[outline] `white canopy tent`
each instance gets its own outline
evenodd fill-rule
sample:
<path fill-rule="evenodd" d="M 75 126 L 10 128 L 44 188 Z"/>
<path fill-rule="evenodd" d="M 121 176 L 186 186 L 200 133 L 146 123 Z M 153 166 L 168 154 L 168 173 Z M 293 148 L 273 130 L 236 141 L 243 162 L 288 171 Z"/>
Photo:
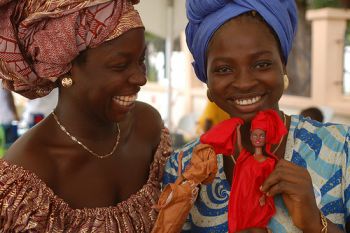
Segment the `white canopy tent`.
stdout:
<path fill-rule="evenodd" d="M 168 91 L 168 104 L 167 115 L 168 117 L 167 122 L 169 129 L 172 129 L 172 122 L 171 118 L 172 112 L 172 91 L 171 72 L 171 68 L 170 64 L 173 47 L 172 47 L 174 39 L 183 31 L 187 23 L 186 15 L 185 10 L 185 0 L 141 0 L 139 4 L 136 5 L 136 8 L 139 12 L 143 21 L 147 31 L 152 33 L 165 39 L 166 41 L 165 62 L 165 77 L 169 80 Z"/>

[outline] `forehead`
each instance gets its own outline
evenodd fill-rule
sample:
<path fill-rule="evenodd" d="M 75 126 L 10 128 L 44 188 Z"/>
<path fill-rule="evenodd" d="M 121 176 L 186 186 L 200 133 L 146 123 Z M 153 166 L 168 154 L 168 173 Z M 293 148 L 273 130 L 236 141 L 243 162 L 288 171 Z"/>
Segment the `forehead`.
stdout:
<path fill-rule="evenodd" d="M 142 28 L 137 28 L 131 30 L 112 40 L 104 42 L 104 43 L 99 46 L 95 48 L 89 49 L 87 51 L 89 56 L 100 56 L 121 55 L 125 55 L 129 54 L 142 52 L 145 48 L 145 44 L 144 29 Z"/>
<path fill-rule="evenodd" d="M 252 134 L 263 134 L 266 132 L 260 129 L 254 129 L 252 132 Z"/>

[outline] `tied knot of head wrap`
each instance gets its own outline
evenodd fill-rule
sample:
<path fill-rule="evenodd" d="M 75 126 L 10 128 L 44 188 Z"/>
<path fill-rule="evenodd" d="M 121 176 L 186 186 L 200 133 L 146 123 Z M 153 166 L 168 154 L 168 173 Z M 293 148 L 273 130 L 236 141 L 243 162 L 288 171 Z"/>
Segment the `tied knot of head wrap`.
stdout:
<path fill-rule="evenodd" d="M 209 42 L 216 30 L 230 19 L 250 11 L 257 11 L 274 31 L 277 34 L 283 56 L 284 62 L 286 62 L 290 51 L 291 50 L 297 24 L 297 10 L 295 0 L 209 0 L 186 0 L 186 11 L 189 22 L 186 28 L 186 36 L 187 44 L 194 58 L 193 66 L 196 74 L 199 79 L 204 82 L 207 82 L 206 67 L 206 55 Z"/>
<path fill-rule="evenodd" d="M 61 0 L 57 1 L 41 0 L 30 1 L 26 0 L 0 0 L 0 79 L 3 79 L 3 85 L 7 88 L 29 98 L 35 98 L 45 96 L 56 86 L 55 82 L 58 78 L 71 70 L 71 63 L 84 49 L 96 47 L 106 41 L 116 38 L 132 28 L 144 27 L 138 13 L 132 5 L 140 0 Z"/>

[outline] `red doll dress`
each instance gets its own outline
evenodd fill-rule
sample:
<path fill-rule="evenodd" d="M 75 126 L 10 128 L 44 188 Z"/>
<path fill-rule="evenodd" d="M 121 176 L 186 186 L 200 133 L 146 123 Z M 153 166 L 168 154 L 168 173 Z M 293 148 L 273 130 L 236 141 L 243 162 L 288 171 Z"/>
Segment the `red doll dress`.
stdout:
<path fill-rule="evenodd" d="M 265 151 L 268 156 L 265 161 L 261 162 L 257 161 L 251 153 L 244 149 L 240 153 L 235 166 L 228 207 L 228 218 L 229 232 L 231 233 L 250 228 L 265 228 L 271 218 L 275 213 L 275 208 L 273 198 L 265 196 L 265 204 L 261 206 L 259 199 L 265 195 L 260 191 L 260 187 L 273 170 L 277 161 L 277 157 L 270 150 L 272 144 L 278 144 L 283 136 L 287 133 L 284 123 L 280 118 L 276 111 L 272 110 L 258 111 L 258 113 L 251 122 L 251 130 L 258 129 L 265 131 L 266 135 L 266 140 Z M 215 126 L 201 137 L 200 143 L 212 145 L 216 154 L 233 155 L 235 150 L 234 146 L 236 142 L 236 129 L 239 124 L 244 124 L 240 118 L 231 118 Z"/>
<path fill-rule="evenodd" d="M 265 204 L 261 205 L 259 200 L 265 194 L 260 191 L 260 187 L 275 167 L 276 160 L 272 158 L 268 157 L 265 161 L 261 162 L 257 161 L 249 151 L 243 149 L 239 155 L 234 170 L 234 176 L 231 188 L 228 211 L 229 227 L 230 232 L 236 232 L 247 228 L 258 227 L 262 228 L 266 227 L 270 219 L 275 213 L 274 201 L 272 197 L 268 197 L 265 195 Z"/>

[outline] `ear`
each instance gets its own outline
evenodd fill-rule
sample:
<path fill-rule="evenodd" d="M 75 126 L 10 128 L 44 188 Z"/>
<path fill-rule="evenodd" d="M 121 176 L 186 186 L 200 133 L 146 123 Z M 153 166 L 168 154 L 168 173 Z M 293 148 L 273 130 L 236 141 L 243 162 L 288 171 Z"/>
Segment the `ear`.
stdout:
<path fill-rule="evenodd" d="M 287 69 L 285 64 L 283 64 L 283 69 L 282 67 L 283 71 L 283 75 L 286 74 L 287 74 Z"/>
<path fill-rule="evenodd" d="M 77 76 L 78 71 L 79 69 L 77 64 L 75 64 L 77 63 L 73 61 L 71 64 L 71 68 L 69 72 L 71 75 L 72 76 L 74 77 Z"/>
<path fill-rule="evenodd" d="M 212 101 L 213 103 L 213 100 L 211 96 L 210 91 L 211 90 L 207 89 L 207 97 L 211 103 Z"/>

